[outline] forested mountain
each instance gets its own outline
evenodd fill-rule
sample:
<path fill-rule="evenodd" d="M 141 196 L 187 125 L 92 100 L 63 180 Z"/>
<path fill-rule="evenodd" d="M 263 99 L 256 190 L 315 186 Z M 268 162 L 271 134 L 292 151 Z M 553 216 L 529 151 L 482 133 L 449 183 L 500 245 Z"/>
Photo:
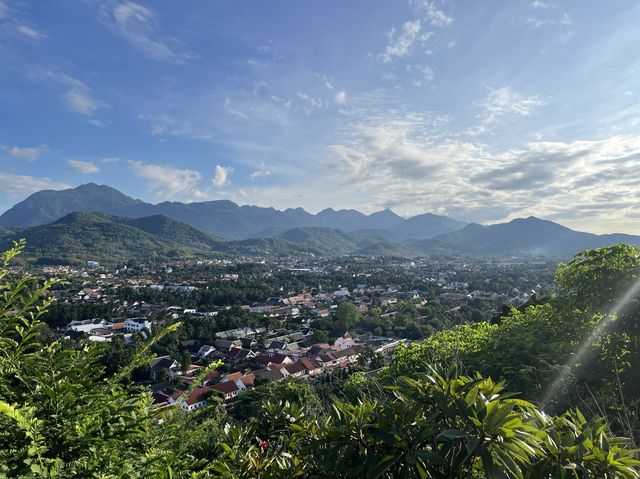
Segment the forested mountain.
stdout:
<path fill-rule="evenodd" d="M 165 217 L 156 217 L 135 219 L 115 217 L 101 213 L 74 212 L 52 223 L 23 229 L 12 229 L 0 234 L 0 247 L 5 249 L 9 247 L 13 240 L 24 238 L 28 243 L 25 253 L 25 257 L 51 263 L 82 263 L 88 260 L 94 260 L 109 263 L 122 262 L 130 259 L 147 260 L 154 258 L 161 259 L 175 259 L 211 255 L 213 246 L 219 242 L 214 238 L 187 225 Z"/>
<path fill-rule="evenodd" d="M 143 201 L 131 198 L 108 186 L 90 183 L 71 189 L 58 191 L 44 190 L 34 193 L 25 200 L 14 206 L 0 216 L 0 226 L 33 226 L 46 224 L 61 218 L 70 213 L 78 211 L 102 212 L 107 214 L 128 216 L 123 213 L 144 205 Z"/>
<path fill-rule="evenodd" d="M 49 223 L 75 211 L 101 212 L 117 216 L 136 217 L 163 215 L 186 223 L 205 232 L 210 233 L 229 239 L 255 238 L 261 231 L 273 228 L 291 229 L 298 227 L 323 227 L 337 229 L 347 232 L 359 230 L 377 230 L 386 231 L 396 239 L 424 239 L 462 227 L 465 223 L 433 215 L 422 215 L 406 220 L 387 209 L 367 216 L 355 210 L 335 210 L 328 208 L 314 215 L 301 208 L 291 208 L 281 211 L 271 208 L 252 206 L 240 206 L 231 201 L 224 200 L 188 203 L 174 202 L 163 202 L 155 205 L 131 198 L 110 187 L 91 183 L 66 190 L 37 192 L 0 215 L 0 226 L 33 226 Z"/>
<path fill-rule="evenodd" d="M 121 263 L 131 259 L 140 260 L 172 260 L 198 258 L 209 258 L 223 254 L 257 256 L 288 256 L 302 254 L 311 254 L 333 256 L 344 254 L 381 254 L 374 248 L 375 240 L 365 240 L 350 236 L 342 231 L 326 228 L 296 228 L 282 231 L 269 237 L 240 240 L 224 240 L 162 215 L 134 218 L 119 217 L 95 212 L 74 212 L 48 224 L 25 228 L 0 228 L 0 248 L 9 248 L 14 240 L 27 239 L 27 245 L 23 257 L 43 263 L 62 264 L 81 264 L 88 260 L 93 260 L 108 264 Z M 396 244 L 386 247 L 387 254 L 408 253 L 409 249 Z"/>

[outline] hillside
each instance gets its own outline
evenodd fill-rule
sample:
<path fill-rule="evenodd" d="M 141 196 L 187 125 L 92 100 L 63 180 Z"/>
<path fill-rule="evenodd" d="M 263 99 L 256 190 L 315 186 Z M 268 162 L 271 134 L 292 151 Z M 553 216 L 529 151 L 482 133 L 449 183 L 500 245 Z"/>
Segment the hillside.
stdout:
<path fill-rule="evenodd" d="M 533 217 L 522 219 L 516 219 L 506 223 L 488 225 L 470 224 L 460 230 L 440 235 L 430 240 L 411 242 L 412 246 L 418 249 L 425 254 L 445 254 L 491 256 L 542 256 L 556 258 L 567 258 L 579 251 L 621 243 L 640 245 L 640 237 L 636 236 L 620 234 L 599 235 L 575 231 L 553 222 Z"/>
<path fill-rule="evenodd" d="M 83 263 L 88 260 L 94 260 L 106 263 L 122 262 L 131 259 L 144 260 L 155 259 L 181 259 L 199 256 L 211 256 L 214 239 L 194 236 L 187 225 L 174 224 L 173 220 L 154 218 L 153 221 L 162 224 L 173 224 L 169 230 L 182 230 L 182 234 L 178 236 L 172 232 L 165 234 L 161 231 L 152 233 L 131 224 L 127 224 L 129 220 L 98 213 L 74 212 L 50 224 L 5 232 L 0 238 L 0 247 L 6 249 L 14 239 L 24 238 L 28 242 L 23 256 L 29 259 L 35 259 L 47 263 Z"/>
<path fill-rule="evenodd" d="M 198 230 L 186 224 L 161 215 L 138 218 L 126 218 L 97 213 L 74 212 L 52 223 L 28 228 L 0 228 L 0 247 L 6 249 L 11 246 L 13 240 L 26 239 L 27 245 L 23 255 L 25 259 L 46 264 L 82 264 L 88 260 L 93 260 L 108 264 L 121 263 L 128 260 L 181 260 L 195 258 L 208 258 L 227 254 L 253 256 L 288 256 L 302 254 L 336 254 L 327 245 L 298 243 L 281 238 L 266 238 L 226 241 Z"/>
<path fill-rule="evenodd" d="M 467 223 L 446 217 L 429 213 L 425 213 L 410 218 L 398 225 L 393 231 L 394 238 L 402 240 L 415 239 L 428 239 L 463 228 Z"/>

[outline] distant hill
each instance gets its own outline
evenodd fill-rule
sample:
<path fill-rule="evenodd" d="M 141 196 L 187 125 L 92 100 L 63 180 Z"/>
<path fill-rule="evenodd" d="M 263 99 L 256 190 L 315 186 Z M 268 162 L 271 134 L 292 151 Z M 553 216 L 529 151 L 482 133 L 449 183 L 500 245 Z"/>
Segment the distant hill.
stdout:
<path fill-rule="evenodd" d="M 3 251 L 10 246 L 13 239 L 26 238 L 27 246 L 24 253 L 25 257 L 51 263 L 83 263 L 88 260 L 94 260 L 106 263 L 122 262 L 131 259 L 144 260 L 155 259 L 181 259 L 212 255 L 216 239 L 194 229 L 189 226 L 164 217 L 154 217 L 151 221 L 158 225 L 155 232 L 145 231 L 130 220 L 99 213 L 74 212 L 52 223 L 23 229 L 16 229 L 0 234 L 0 245 Z M 136 222 L 141 226 L 150 226 L 144 217 Z"/>
<path fill-rule="evenodd" d="M 117 190 L 108 186 L 89 183 L 75 188 L 61 191 L 43 190 L 33 194 L 4 213 L 0 217 L 0 226 L 32 226 L 50 223 L 70 213 L 78 211 L 99 212 L 116 215 L 123 215 L 128 210 L 144 205 L 144 202 L 128 197 Z"/>
<path fill-rule="evenodd" d="M 131 259 L 142 261 L 155 260 L 160 261 L 218 257 L 222 255 L 266 256 L 283 256 L 317 254 L 339 254 L 320 244 L 297 243 L 281 238 L 263 238 L 227 241 L 201 231 L 186 224 L 161 215 L 138 218 L 127 218 L 92 212 L 73 212 L 49 224 L 23 228 L 0 228 L 0 252 L 8 249 L 14 240 L 25 238 L 27 245 L 22 258 L 46 264 L 84 264 L 88 259 L 107 264 L 123 263 Z"/>
<path fill-rule="evenodd" d="M 406 240 L 409 239 L 428 239 L 463 228 L 467 223 L 444 216 L 436 215 L 430 213 L 426 213 L 409 218 L 400 224 L 393 230 L 393 234 L 396 239 Z"/>
<path fill-rule="evenodd" d="M 429 238 L 465 225 L 460 222 L 444 217 L 422 215 L 406 220 L 388 209 L 368 215 L 352 209 L 346 210 L 326 209 L 314 215 L 301 208 L 291 208 L 281 211 L 275 209 L 247 205 L 241 206 L 231 201 L 224 200 L 188 203 L 168 202 L 152 204 L 131 198 L 110 187 L 91 183 L 67 190 L 57 191 L 48 190 L 37 192 L 0 215 L 0 227 L 18 227 L 33 226 L 50 223 L 70 213 L 78 211 L 97 212 L 118 216 L 135 218 L 162 215 L 188 224 L 204 232 L 214 234 L 226 239 L 244 239 L 256 237 L 263 231 L 277 229 L 283 231 L 296 228 L 319 227 L 338 229 L 347 233 L 360 230 L 359 237 L 366 237 L 364 231 L 382 231 L 391 237 L 398 239 L 414 238 L 418 239 Z"/>
<path fill-rule="evenodd" d="M 411 245 L 425 254 L 449 254 L 505 257 L 506 256 L 542 256 L 554 258 L 567 258 L 580 251 L 620 243 L 625 243 L 640 246 L 640 237 L 622 234 L 599 235 L 575 231 L 553 222 L 533 217 L 522 219 L 516 219 L 506 223 L 488 225 L 470 224 L 460 230 L 444 234 L 429 240 L 412 242 Z"/>

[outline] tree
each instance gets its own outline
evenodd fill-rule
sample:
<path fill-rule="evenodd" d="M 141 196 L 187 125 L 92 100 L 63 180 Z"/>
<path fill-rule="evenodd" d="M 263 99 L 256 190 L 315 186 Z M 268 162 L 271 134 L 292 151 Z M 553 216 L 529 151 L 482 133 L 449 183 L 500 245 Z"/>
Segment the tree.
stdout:
<path fill-rule="evenodd" d="M 184 350 L 181 354 L 181 358 L 180 362 L 181 366 L 183 372 L 187 372 L 187 371 L 189 367 L 192 363 L 192 358 L 191 354 L 188 350 Z"/>
<path fill-rule="evenodd" d="M 347 301 L 346 301 L 342 301 L 338 306 L 336 310 L 335 316 L 337 327 L 344 330 L 348 330 L 354 327 L 361 319 L 362 315 L 358 308 L 352 303 Z"/>

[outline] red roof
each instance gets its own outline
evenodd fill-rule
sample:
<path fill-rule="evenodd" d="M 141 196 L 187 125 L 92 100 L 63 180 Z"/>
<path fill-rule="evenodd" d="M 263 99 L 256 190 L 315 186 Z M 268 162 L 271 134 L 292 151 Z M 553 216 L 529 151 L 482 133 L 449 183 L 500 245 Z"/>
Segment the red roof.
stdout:
<path fill-rule="evenodd" d="M 225 382 L 222 382 L 215 385 L 210 388 L 221 392 L 225 394 L 228 394 L 238 390 L 238 388 L 234 381 L 229 381 Z"/>
<path fill-rule="evenodd" d="M 222 379 L 223 382 L 230 381 L 235 381 L 239 379 L 243 376 L 243 372 L 237 371 L 239 372 L 236 372 L 228 374 L 224 377 Z"/>
<path fill-rule="evenodd" d="M 255 379 L 255 375 L 253 374 L 250 374 L 246 375 L 241 378 L 240 379 L 245 386 L 248 387 L 254 387 Z"/>
<path fill-rule="evenodd" d="M 308 358 L 303 358 L 298 362 L 304 365 L 307 370 L 313 370 L 318 369 L 321 367 L 318 365 L 312 360 Z"/>
<path fill-rule="evenodd" d="M 193 390 L 186 400 L 187 405 L 192 405 L 205 400 L 207 394 L 211 389 L 211 387 L 200 387 Z"/>

